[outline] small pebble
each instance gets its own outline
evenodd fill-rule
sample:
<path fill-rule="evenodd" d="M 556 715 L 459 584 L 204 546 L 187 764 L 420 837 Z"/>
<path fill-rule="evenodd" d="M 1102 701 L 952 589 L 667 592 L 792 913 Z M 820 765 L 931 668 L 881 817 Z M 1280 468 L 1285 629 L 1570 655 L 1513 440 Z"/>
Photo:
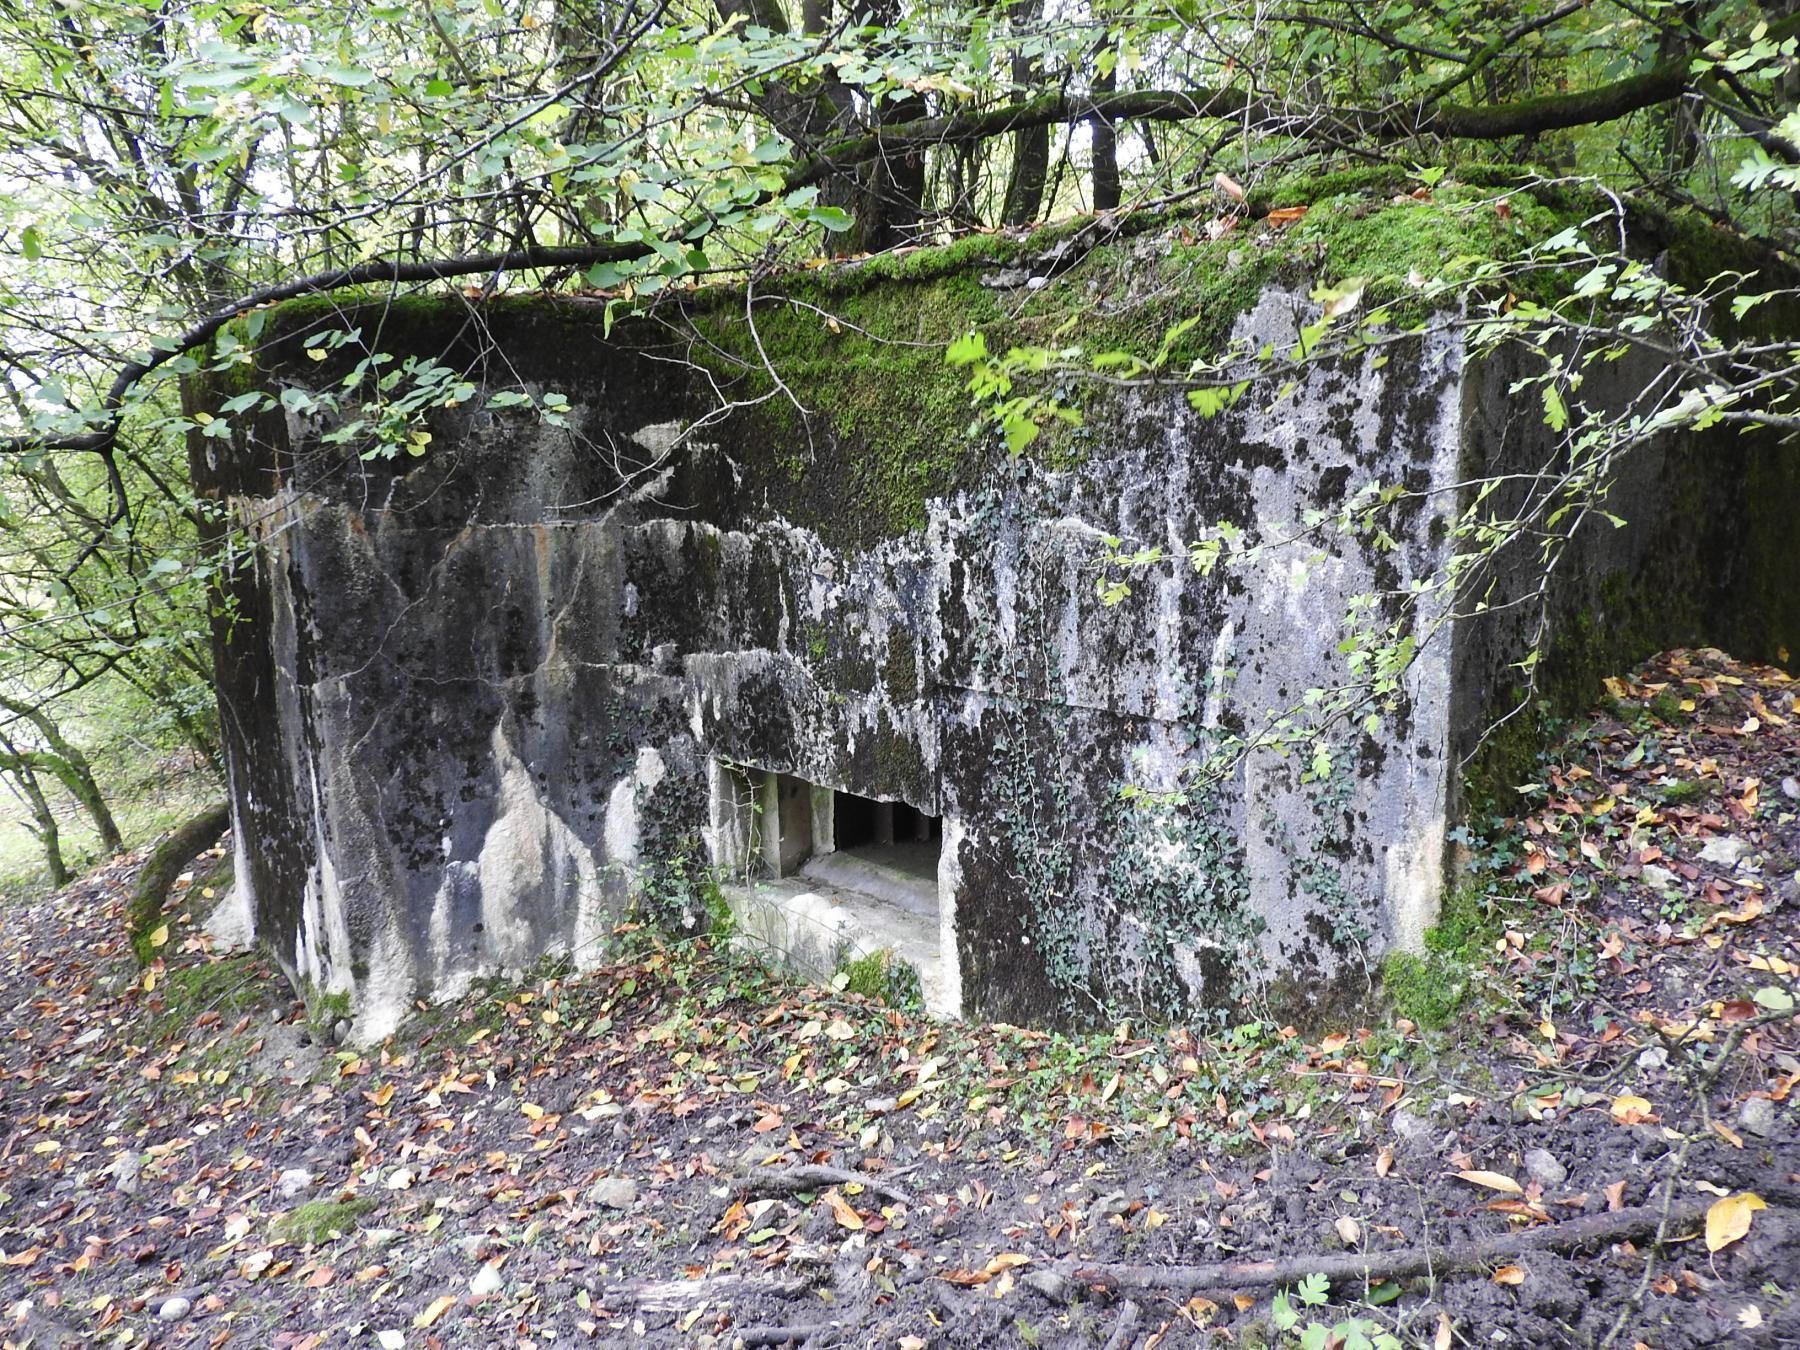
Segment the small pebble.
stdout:
<path fill-rule="evenodd" d="M 1567 1180 L 1567 1168 L 1547 1150 L 1537 1148 L 1526 1151 L 1522 1160 L 1527 1176 L 1548 1191 L 1561 1186 Z"/>
<path fill-rule="evenodd" d="M 187 1317 L 192 1309 L 192 1302 L 184 1296 L 176 1295 L 164 1301 L 158 1308 L 157 1315 L 160 1320 L 169 1321 L 178 1321 Z"/>
<path fill-rule="evenodd" d="M 1765 1097 L 1752 1097 L 1745 1101 L 1739 1111 L 1739 1122 L 1744 1130 L 1760 1138 L 1766 1138 L 1774 1133 L 1776 1115 L 1773 1101 Z"/>

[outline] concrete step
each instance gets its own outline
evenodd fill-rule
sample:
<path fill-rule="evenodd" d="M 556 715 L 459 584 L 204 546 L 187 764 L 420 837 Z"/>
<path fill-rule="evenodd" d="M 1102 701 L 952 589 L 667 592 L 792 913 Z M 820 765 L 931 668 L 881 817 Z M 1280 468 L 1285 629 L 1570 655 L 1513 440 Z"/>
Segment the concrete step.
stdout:
<path fill-rule="evenodd" d="M 807 980 L 826 984 L 844 964 L 884 951 L 916 970 L 926 1011 L 941 1015 L 954 1014 L 955 1003 L 945 983 L 935 885 L 929 887 L 921 878 L 844 854 L 832 854 L 815 861 L 841 860 L 819 875 L 811 862 L 798 877 L 726 885 L 721 888 L 736 923 L 735 941 Z"/>

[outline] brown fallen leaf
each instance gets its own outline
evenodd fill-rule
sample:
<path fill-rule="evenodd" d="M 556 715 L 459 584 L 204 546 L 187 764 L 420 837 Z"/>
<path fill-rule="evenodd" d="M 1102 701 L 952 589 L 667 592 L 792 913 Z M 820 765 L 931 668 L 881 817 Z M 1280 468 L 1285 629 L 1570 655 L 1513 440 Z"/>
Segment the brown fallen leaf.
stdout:
<path fill-rule="evenodd" d="M 1510 1264 L 1501 1267 L 1494 1271 L 1491 1278 L 1494 1283 L 1507 1286 L 1518 1286 L 1524 1283 L 1526 1276 L 1525 1270 L 1519 1266 Z"/>

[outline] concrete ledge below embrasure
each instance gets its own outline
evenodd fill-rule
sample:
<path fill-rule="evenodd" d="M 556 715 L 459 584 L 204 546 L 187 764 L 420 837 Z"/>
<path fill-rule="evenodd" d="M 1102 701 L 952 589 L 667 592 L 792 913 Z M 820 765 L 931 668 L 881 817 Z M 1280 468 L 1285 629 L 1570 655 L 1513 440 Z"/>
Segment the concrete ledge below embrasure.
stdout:
<path fill-rule="evenodd" d="M 958 1004 L 947 984 L 940 949 L 940 932 L 933 888 L 915 876 L 844 855 L 826 855 L 839 864 L 829 869 L 834 881 L 814 876 L 726 885 L 722 889 L 736 925 L 735 940 L 742 948 L 760 953 L 801 978 L 826 984 L 844 964 L 884 951 L 913 967 L 920 979 L 921 993 L 927 1013 L 953 1017 Z M 852 889 L 841 882 L 852 879 L 868 889 Z"/>

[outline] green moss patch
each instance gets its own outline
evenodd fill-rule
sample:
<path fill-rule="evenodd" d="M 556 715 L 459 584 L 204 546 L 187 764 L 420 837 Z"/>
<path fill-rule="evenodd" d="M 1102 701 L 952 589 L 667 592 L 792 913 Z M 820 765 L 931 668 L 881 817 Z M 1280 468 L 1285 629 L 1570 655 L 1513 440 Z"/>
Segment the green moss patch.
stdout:
<path fill-rule="evenodd" d="M 884 949 L 843 964 L 832 981 L 833 986 L 841 991 L 873 999 L 901 1009 L 916 1010 L 923 1006 L 921 983 L 916 968 Z"/>
<path fill-rule="evenodd" d="M 169 1039 L 186 1037 L 202 1014 L 216 1013 L 220 1022 L 230 1024 L 236 1017 L 258 1006 L 266 995 L 271 975 L 255 954 L 243 954 L 170 967 L 163 972 L 154 992 L 162 1005 L 152 1024 L 159 1035 Z"/>
<path fill-rule="evenodd" d="M 277 1218 L 272 1225 L 272 1233 L 277 1240 L 308 1247 L 320 1245 L 354 1231 L 357 1218 L 377 1208 L 375 1202 L 362 1196 L 338 1199 L 322 1199 L 309 1202 Z"/>
<path fill-rule="evenodd" d="M 944 360 L 947 344 L 974 330 L 994 353 L 1027 346 L 1062 351 L 1075 366 L 1109 350 L 1152 358 L 1167 345 L 1167 370 L 1219 352 L 1235 323 L 1271 282 L 1309 285 L 1360 278 L 1371 300 L 1405 300 L 1411 274 L 1439 275 L 1458 260 L 1509 258 L 1562 226 L 1563 215 L 1523 195 L 1498 208 L 1491 190 L 1443 183 L 1429 201 L 1369 194 L 1364 174 L 1325 180 L 1303 218 L 1285 225 L 1250 219 L 1214 239 L 1200 220 L 1152 217 L 1157 234 L 1116 233 L 1095 244 L 1067 226 L 1026 237 L 975 236 L 947 246 L 787 276 L 757 291 L 752 332 L 740 294 L 695 296 L 679 319 L 699 336 L 692 353 L 759 403 L 790 487 L 817 472 L 808 437 L 835 434 L 856 448 L 851 482 L 824 495 L 821 513 L 893 535 L 923 525 L 926 502 L 1005 453 L 994 428 L 971 403 L 967 373 Z M 1076 461 L 1087 452 L 1083 429 L 1051 424 L 1029 453 L 1053 463 Z M 1106 387 L 1078 381 L 1056 392 L 1063 401 L 1096 416 Z M 1396 324 L 1424 318 L 1418 313 L 1394 312 Z"/>

